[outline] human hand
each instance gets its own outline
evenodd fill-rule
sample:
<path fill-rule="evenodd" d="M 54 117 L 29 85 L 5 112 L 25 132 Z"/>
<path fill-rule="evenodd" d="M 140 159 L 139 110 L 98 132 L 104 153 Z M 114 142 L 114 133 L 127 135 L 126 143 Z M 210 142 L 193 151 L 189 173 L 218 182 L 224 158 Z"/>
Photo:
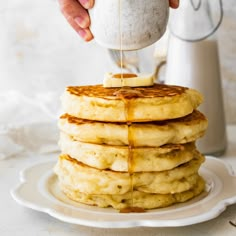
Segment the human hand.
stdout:
<path fill-rule="evenodd" d="M 89 28 L 90 24 L 90 18 L 87 10 L 93 7 L 94 3 L 95 0 L 58 0 L 59 2 L 61 11 L 69 23 L 80 36 L 86 41 L 90 41 L 94 38 Z M 174 8 L 178 8 L 179 4 L 179 0 L 169 0 L 170 7 Z"/>
<path fill-rule="evenodd" d="M 60 8 L 62 13 L 69 23 L 80 36 L 86 41 L 90 41 L 94 38 L 89 28 L 90 24 L 90 18 L 87 10 L 93 7 L 94 3 L 94 0 L 58 0 L 59 2 Z"/>

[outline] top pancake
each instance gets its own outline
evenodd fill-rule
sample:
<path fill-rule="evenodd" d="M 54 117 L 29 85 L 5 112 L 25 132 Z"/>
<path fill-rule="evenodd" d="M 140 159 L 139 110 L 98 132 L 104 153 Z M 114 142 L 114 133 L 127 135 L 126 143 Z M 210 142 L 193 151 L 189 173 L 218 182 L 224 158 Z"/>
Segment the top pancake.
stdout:
<path fill-rule="evenodd" d="M 153 86 L 147 87 L 142 87 L 130 88 L 126 87 L 120 88 L 105 88 L 101 85 L 81 86 L 68 87 L 62 97 L 62 105 L 64 112 L 79 118 L 92 120 L 112 122 L 125 122 L 129 121 L 134 122 L 141 122 L 159 120 L 165 120 L 177 118 L 185 116 L 189 114 L 200 105 L 203 99 L 200 93 L 195 90 L 186 88 L 184 87 L 159 84 L 154 84 Z"/>

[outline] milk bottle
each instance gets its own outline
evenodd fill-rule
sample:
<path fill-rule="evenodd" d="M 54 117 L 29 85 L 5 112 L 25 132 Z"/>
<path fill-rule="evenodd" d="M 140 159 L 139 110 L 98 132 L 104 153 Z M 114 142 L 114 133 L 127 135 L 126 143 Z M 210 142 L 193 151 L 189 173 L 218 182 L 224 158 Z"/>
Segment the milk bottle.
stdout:
<path fill-rule="evenodd" d="M 170 26 L 172 32 L 169 41 L 167 60 L 167 65 L 165 79 L 165 84 L 173 84 L 185 86 L 196 89 L 202 93 L 204 97 L 204 103 L 198 108 L 207 116 L 209 124 L 208 129 L 204 137 L 198 141 L 197 145 L 199 150 L 203 153 L 218 156 L 224 153 L 226 146 L 226 136 L 224 110 L 223 103 L 221 83 L 220 63 L 219 61 L 217 39 L 213 34 L 219 26 L 219 23 L 222 19 L 222 15 L 219 22 L 214 26 L 210 18 L 208 1 L 198 1 L 198 4 L 192 6 L 193 1 L 187 0 L 181 0 L 182 8 L 179 13 L 175 13 L 174 20 L 177 25 L 174 30 L 174 25 Z M 178 25 L 178 21 L 183 23 L 187 16 L 188 20 L 187 26 Z M 222 3 L 220 1 L 221 11 L 222 14 Z"/>

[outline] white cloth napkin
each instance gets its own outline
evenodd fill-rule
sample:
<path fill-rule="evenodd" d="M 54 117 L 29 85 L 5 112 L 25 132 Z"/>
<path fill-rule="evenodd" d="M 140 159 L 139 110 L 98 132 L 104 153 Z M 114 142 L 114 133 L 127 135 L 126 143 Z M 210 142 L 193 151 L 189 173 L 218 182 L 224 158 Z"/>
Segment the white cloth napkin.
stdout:
<path fill-rule="evenodd" d="M 33 97 L 28 97 L 17 91 L 8 91 L 8 92 L 0 94 L 0 159 L 5 159 L 9 157 L 15 156 L 19 153 L 23 152 L 34 153 L 47 153 L 59 151 L 57 144 L 58 136 L 57 121 L 59 114 L 59 95 L 52 92 L 34 95 Z"/>

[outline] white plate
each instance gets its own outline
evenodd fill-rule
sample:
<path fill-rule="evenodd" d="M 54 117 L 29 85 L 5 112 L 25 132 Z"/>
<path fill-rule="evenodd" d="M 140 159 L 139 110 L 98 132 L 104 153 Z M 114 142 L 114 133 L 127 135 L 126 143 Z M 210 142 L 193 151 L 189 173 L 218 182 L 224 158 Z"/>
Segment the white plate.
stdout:
<path fill-rule="evenodd" d="M 103 209 L 92 206 L 88 206 L 74 202 L 67 198 L 58 188 L 58 181 L 52 169 L 56 162 L 40 163 L 21 172 L 19 185 L 11 191 L 13 198 L 20 204 L 26 207 L 39 211 L 44 212 L 62 221 L 77 224 L 94 227 L 107 228 L 128 228 L 141 226 L 156 227 L 163 227 L 184 226 L 203 222 L 212 219 L 216 217 L 225 210 L 227 206 L 236 203 L 236 177 L 233 173 L 232 169 L 218 159 L 211 157 L 207 157 L 205 162 L 200 170 L 200 174 L 203 176 L 207 183 L 205 192 L 199 196 L 185 203 L 177 204 L 170 207 L 148 211 L 144 213 L 136 213 L 122 214 L 113 209 Z"/>

